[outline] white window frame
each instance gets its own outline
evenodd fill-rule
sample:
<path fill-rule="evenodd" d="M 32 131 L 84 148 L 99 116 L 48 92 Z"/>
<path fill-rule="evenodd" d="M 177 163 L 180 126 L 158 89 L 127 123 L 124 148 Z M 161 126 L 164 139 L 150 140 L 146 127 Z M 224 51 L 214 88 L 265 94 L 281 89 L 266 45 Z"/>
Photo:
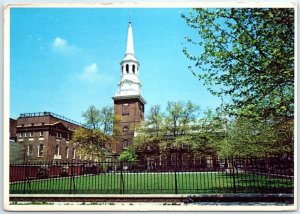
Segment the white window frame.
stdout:
<path fill-rule="evenodd" d="M 129 144 L 128 140 L 124 140 L 123 143 L 123 149 L 127 149 L 129 145 Z"/>
<path fill-rule="evenodd" d="M 38 145 L 38 157 L 43 157 L 44 151 L 45 146 L 43 145 L 45 144 L 41 143 Z M 42 148 L 42 153 L 40 156 L 40 147 L 42 144 L 43 148 L 42 146 L 43 150 Z"/>
<path fill-rule="evenodd" d="M 76 149 L 73 149 L 72 159 L 75 159 L 76 157 Z"/>
<path fill-rule="evenodd" d="M 41 131 L 39 136 L 42 137 L 44 136 L 44 132 L 42 131 Z"/>
<path fill-rule="evenodd" d="M 59 145 L 56 145 L 55 148 L 55 155 L 60 156 L 60 149 Z M 57 151 L 56 149 L 57 147 Z"/>
<path fill-rule="evenodd" d="M 31 144 L 27 146 L 27 156 L 32 157 L 33 155 L 33 151 L 34 149 L 33 144 L 32 146 Z M 32 148 L 31 152 L 30 153 L 30 148 Z"/>
<path fill-rule="evenodd" d="M 29 137 L 31 137 L 32 138 L 34 134 L 35 133 L 31 132 L 29 133 Z"/>

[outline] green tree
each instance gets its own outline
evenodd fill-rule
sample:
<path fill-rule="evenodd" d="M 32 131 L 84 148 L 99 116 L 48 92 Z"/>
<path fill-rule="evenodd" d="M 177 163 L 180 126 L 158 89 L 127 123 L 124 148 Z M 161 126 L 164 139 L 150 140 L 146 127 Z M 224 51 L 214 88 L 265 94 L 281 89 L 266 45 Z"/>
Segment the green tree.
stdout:
<path fill-rule="evenodd" d="M 136 129 L 137 133 L 137 134 L 133 140 L 133 147 L 139 152 L 148 150 L 150 148 L 158 151 L 159 145 L 159 144 L 163 139 L 165 133 L 164 124 L 164 116 L 159 105 L 155 105 L 150 107 L 150 109 L 145 121 L 140 124 Z"/>
<path fill-rule="evenodd" d="M 111 134 L 113 130 L 114 111 L 113 107 L 107 106 L 106 107 L 102 107 L 99 114 L 99 121 L 101 129 L 102 130 L 104 134 Z"/>
<path fill-rule="evenodd" d="M 90 156 L 97 157 L 98 160 L 105 160 L 105 158 L 109 153 L 109 152 L 106 148 L 105 144 L 111 141 L 111 137 L 107 135 L 106 135 L 99 130 L 95 129 L 91 130 L 92 129 L 81 128 L 81 127 L 76 129 L 73 133 L 72 137 L 72 141 L 78 143 L 77 151 L 78 151 L 81 156 Z"/>
<path fill-rule="evenodd" d="M 101 121 L 100 115 L 100 111 L 98 109 L 97 110 L 95 106 L 91 105 L 86 111 L 82 113 L 82 117 L 84 117 L 86 121 L 86 123 L 89 127 L 90 126 L 94 129 L 98 128 L 99 124 Z"/>
<path fill-rule="evenodd" d="M 294 116 L 294 13 L 294 9 L 290 8 L 235 8 L 209 9 L 199 8 L 192 11 L 186 15 L 182 15 L 188 25 L 194 29 L 199 33 L 199 37 L 187 37 L 187 45 L 192 45 L 182 49 L 185 55 L 195 63 L 189 67 L 195 76 L 205 83 L 208 89 L 212 94 L 225 97 L 229 97 L 231 101 L 227 103 L 227 108 L 231 114 L 237 114 L 239 109 L 248 108 L 247 114 L 252 112 L 264 118 L 271 116 L 283 118 L 288 118 Z M 193 45 L 199 46 L 198 52 L 192 52 Z"/>
<path fill-rule="evenodd" d="M 241 157 L 247 157 L 251 156 L 258 157 L 279 156 L 284 154 L 288 155 L 292 154 L 293 149 L 292 138 L 289 142 L 281 140 L 283 134 L 278 132 L 279 129 L 275 126 L 273 121 L 269 120 L 246 119 L 243 117 L 239 117 L 235 120 L 228 124 L 226 136 L 223 139 L 216 143 L 220 155 L 224 157 L 232 157 L 236 156 Z M 289 131 L 284 128 L 286 134 L 292 136 L 291 131 Z"/>
<path fill-rule="evenodd" d="M 147 116 L 147 120 L 138 127 L 137 132 L 138 133 L 134 140 L 133 147 L 138 151 L 144 151 L 149 149 L 158 151 L 159 149 L 163 153 L 167 152 L 172 148 L 181 148 L 183 144 L 188 146 L 193 143 L 193 138 L 185 135 L 191 134 L 196 127 L 196 119 L 199 111 L 199 107 L 190 101 L 186 102 L 167 102 L 166 113 L 161 112 L 161 108 L 157 105 L 150 108 L 149 115 Z"/>
<path fill-rule="evenodd" d="M 119 157 L 119 160 L 127 163 L 135 162 L 137 159 L 137 157 L 135 149 L 133 147 L 129 146 L 126 150 L 121 153 Z"/>

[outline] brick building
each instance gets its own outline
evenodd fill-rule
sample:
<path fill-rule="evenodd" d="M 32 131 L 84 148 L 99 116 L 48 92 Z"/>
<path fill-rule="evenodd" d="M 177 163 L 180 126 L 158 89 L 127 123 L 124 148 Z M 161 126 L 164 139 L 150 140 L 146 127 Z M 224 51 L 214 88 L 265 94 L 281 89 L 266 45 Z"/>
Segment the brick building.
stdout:
<path fill-rule="evenodd" d="M 75 129 L 84 126 L 74 121 L 53 113 L 49 112 L 40 112 L 38 113 L 32 113 L 20 114 L 19 118 L 16 121 L 16 134 L 17 142 L 21 144 L 23 149 L 21 152 L 22 159 L 39 160 L 67 160 L 78 159 L 76 152 L 76 142 L 72 142 L 71 136 Z"/>

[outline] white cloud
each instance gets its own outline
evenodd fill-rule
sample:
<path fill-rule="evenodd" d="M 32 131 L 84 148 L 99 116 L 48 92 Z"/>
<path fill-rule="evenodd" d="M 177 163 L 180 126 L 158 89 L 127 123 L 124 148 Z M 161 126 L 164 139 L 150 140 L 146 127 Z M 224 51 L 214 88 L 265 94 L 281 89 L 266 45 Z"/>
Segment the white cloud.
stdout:
<path fill-rule="evenodd" d="M 76 49 L 76 47 L 74 46 L 69 45 L 67 40 L 63 39 L 59 37 L 56 37 L 53 42 L 52 44 L 52 48 L 56 51 L 61 53 L 66 54 L 74 52 Z"/>
<path fill-rule="evenodd" d="M 100 75 L 98 71 L 98 67 L 96 63 L 92 63 L 92 64 L 86 66 L 83 70 L 83 71 L 80 76 L 81 79 L 84 80 L 91 82 L 96 82 L 100 80 Z"/>
<path fill-rule="evenodd" d="M 66 47 L 67 45 L 67 41 L 63 39 L 59 38 L 61 37 L 56 37 L 53 43 L 53 47 L 58 48 L 62 47 Z"/>

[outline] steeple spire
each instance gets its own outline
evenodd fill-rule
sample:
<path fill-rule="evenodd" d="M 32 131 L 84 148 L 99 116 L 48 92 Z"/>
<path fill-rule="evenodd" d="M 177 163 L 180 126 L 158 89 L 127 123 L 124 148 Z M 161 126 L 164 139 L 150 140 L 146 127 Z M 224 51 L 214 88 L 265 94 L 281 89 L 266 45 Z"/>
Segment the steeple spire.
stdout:
<path fill-rule="evenodd" d="M 145 103 L 145 100 L 142 98 L 141 93 L 141 84 L 139 78 L 139 63 L 137 59 L 135 58 L 134 54 L 133 33 L 132 26 L 130 21 L 128 26 L 128 30 L 126 48 L 125 56 L 124 57 L 120 63 L 120 70 L 121 76 L 120 81 L 118 85 L 118 89 L 115 96 L 114 95 L 114 99 L 126 98 L 130 97 L 132 98 L 133 96 L 141 100 L 142 103 Z"/>
<path fill-rule="evenodd" d="M 127 38 L 126 52 L 125 55 L 132 54 L 130 55 L 134 55 L 134 50 L 133 37 L 132 28 L 131 21 L 129 21 L 128 31 Z"/>

